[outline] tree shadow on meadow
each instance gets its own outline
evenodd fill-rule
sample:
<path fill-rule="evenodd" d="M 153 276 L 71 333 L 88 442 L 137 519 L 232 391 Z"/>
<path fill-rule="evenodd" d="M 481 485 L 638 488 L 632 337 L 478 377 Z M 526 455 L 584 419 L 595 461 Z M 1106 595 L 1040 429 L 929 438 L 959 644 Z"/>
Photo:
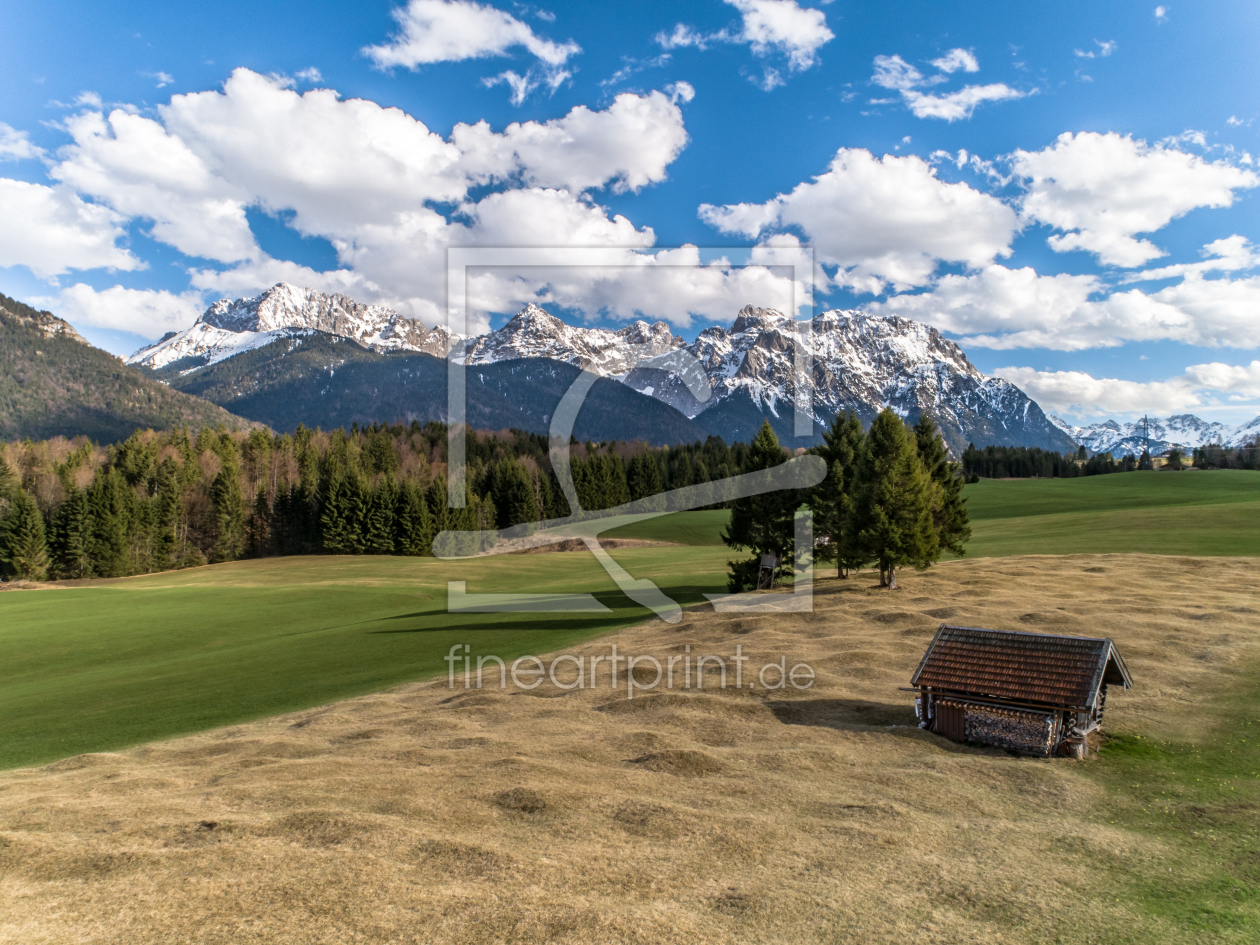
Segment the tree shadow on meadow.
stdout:
<path fill-rule="evenodd" d="M 766 703 L 777 719 L 785 724 L 824 727 L 840 730 L 849 730 L 879 726 L 918 726 L 910 698 L 904 702 L 890 703 L 856 699 L 815 699 L 811 700 L 774 701 Z"/>

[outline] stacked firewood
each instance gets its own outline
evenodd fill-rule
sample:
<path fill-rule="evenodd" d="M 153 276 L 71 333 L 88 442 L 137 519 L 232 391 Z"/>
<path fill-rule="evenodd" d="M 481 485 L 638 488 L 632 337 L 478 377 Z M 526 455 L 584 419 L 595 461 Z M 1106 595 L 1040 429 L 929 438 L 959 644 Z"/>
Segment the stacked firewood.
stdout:
<path fill-rule="evenodd" d="M 969 703 L 965 706 L 965 740 L 1046 756 L 1050 754 L 1054 746 L 1054 714 L 1025 711 Z"/>

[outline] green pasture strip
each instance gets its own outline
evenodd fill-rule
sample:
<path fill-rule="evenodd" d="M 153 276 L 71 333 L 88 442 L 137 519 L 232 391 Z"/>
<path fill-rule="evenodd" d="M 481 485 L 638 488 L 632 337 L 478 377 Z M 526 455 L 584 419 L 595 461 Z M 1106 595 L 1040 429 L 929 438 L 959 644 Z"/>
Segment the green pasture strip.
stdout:
<path fill-rule="evenodd" d="M 705 510 L 674 513 L 608 530 L 602 537 L 622 539 L 631 539 L 661 541 L 694 546 L 722 546 L 721 533 L 729 522 L 730 510 Z"/>
<path fill-rule="evenodd" d="M 527 654 L 549 652 L 652 616 L 622 595 L 591 555 L 581 553 L 493 557 L 455 562 L 399 557 L 317 557 L 266 559 L 78 586 L 0 594 L 0 767 L 26 766 L 85 752 L 103 751 L 314 706 L 448 672 L 443 658 L 454 644 L 471 644 L 473 656 L 494 654 L 508 660 Z M 726 549 L 628 548 L 614 554 L 633 576 L 650 578 L 684 605 L 704 602 L 703 593 L 725 590 Z M 468 593 L 535 592 L 589 592 L 612 610 L 604 614 L 447 614 L 447 580 L 466 580 Z"/>
<path fill-rule="evenodd" d="M 964 492 L 972 522 L 1064 513 L 1083 513 L 1191 505 L 1199 506 L 1260 501 L 1260 472 L 1244 470 L 1189 470 L 1180 472 L 1152 471 L 1110 474 L 1070 479 L 1032 479 L 984 480 L 967 486 Z"/>
<path fill-rule="evenodd" d="M 973 538 L 967 545 L 967 557 L 997 557 L 1032 554 L 1124 553 L 1205 556 L 1260 556 L 1260 500 L 1227 504 L 1174 506 L 1105 512 L 1079 512 L 1011 518 L 980 519 L 972 523 Z"/>
<path fill-rule="evenodd" d="M 1084 771 L 1107 789 L 1097 815 L 1109 826 L 1158 838 L 1168 852 L 1156 861 L 1125 862 L 1120 858 L 1105 865 L 1121 894 L 1165 933 L 1159 940 L 1177 942 L 1252 943 L 1260 940 L 1260 712 L 1254 696 L 1260 686 L 1260 666 L 1233 671 L 1233 685 L 1224 693 L 1200 693 L 1215 721 L 1195 743 L 1162 739 L 1157 729 L 1145 732 L 1117 732 L 1106 737 L 1097 762 L 1086 766 Z M 1114 934 L 1109 940 L 1150 942 L 1148 936 Z M 1200 706 L 1195 714 L 1210 715 Z"/>

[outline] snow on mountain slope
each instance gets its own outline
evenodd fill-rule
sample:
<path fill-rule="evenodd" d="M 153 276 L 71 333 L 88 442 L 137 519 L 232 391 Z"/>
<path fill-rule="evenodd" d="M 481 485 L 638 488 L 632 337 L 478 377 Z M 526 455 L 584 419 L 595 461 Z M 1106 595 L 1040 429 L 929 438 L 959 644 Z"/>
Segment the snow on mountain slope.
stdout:
<path fill-rule="evenodd" d="M 444 357 L 453 337 L 445 328 L 432 330 L 381 305 L 364 305 L 340 294 L 327 294 L 280 283 L 258 297 L 233 300 L 222 299 L 212 304 L 188 330 L 168 335 L 159 342 L 135 353 L 126 361 L 155 369 L 188 358 L 195 359 L 196 366 L 213 363 L 284 337 L 316 331 L 349 338 L 370 349 L 380 351 L 399 350 L 422 351 Z"/>
<path fill-rule="evenodd" d="M 1240 426 L 1230 426 L 1217 422 L 1209 422 L 1188 413 L 1164 418 L 1148 418 L 1145 434 L 1141 420 L 1124 423 L 1110 420 L 1085 426 L 1074 426 L 1053 415 L 1050 419 L 1092 453 L 1110 452 L 1117 457 L 1126 453 L 1141 454 L 1149 436 L 1150 452 L 1158 456 L 1175 447 L 1184 450 L 1211 444 L 1235 447 L 1250 444 L 1260 435 L 1260 416 Z"/>
<path fill-rule="evenodd" d="M 768 416 L 780 431 L 790 432 L 796 388 L 795 357 L 812 358 L 812 411 L 816 432 L 842 410 L 853 410 L 868 423 L 885 405 L 912 419 L 927 411 L 937 419 L 956 453 L 970 442 L 1036 445 L 1059 450 L 1075 448 L 1071 438 L 1014 384 L 980 373 L 957 345 L 929 326 L 896 317 L 833 309 L 802 323 L 780 312 L 746 306 L 730 327 L 708 327 L 689 345 L 664 322 L 637 321 L 617 331 L 569 325 L 531 303 L 501 328 L 471 339 L 451 334 L 445 327 L 429 329 L 384 307 L 280 283 L 257 298 L 216 301 L 191 328 L 132 355 L 131 362 L 155 368 L 180 362 L 189 371 L 284 338 L 320 332 L 347 338 L 374 351 L 419 351 L 474 366 L 531 357 L 562 361 L 622 382 L 675 408 L 692 420 L 726 404 L 706 418 L 706 428 L 731 438 L 747 431 L 727 429 L 737 402 L 742 424 Z M 694 358 L 711 384 L 712 396 L 698 401 L 677 373 L 677 364 Z M 669 355 L 672 368 L 666 371 L 658 356 Z"/>

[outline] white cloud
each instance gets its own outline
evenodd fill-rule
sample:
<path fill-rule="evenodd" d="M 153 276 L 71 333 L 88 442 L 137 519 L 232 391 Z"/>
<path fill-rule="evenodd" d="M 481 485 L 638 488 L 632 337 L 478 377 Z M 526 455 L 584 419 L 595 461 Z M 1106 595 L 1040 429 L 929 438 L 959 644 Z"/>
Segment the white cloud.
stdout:
<path fill-rule="evenodd" d="M 132 332 L 154 338 L 168 331 L 182 330 L 192 324 L 201 313 L 204 306 L 199 292 L 187 292 L 177 295 L 164 290 L 138 290 L 115 286 L 99 291 L 83 283 L 77 283 L 62 290 L 56 300 L 58 313 L 71 323 Z"/>
<path fill-rule="evenodd" d="M 1226 124 L 1232 127 L 1236 127 L 1244 124 L 1244 121 L 1240 119 L 1233 115 L 1232 115 L 1226 120 Z"/>
<path fill-rule="evenodd" d="M 1131 413 L 1169 413 L 1224 402 L 1241 402 L 1260 398 L 1260 360 L 1244 365 L 1232 365 L 1216 362 L 1189 366 L 1182 375 L 1160 381 L 1142 382 L 1111 378 L 1096 378 L 1085 372 L 1073 371 L 1040 371 L 1027 367 L 1007 367 L 998 369 L 993 373 L 1016 384 L 1047 410 L 1097 416 Z"/>
<path fill-rule="evenodd" d="M 1015 213 L 999 200 L 962 184 L 939 181 L 932 166 L 916 156 L 876 158 L 865 149 L 840 149 L 825 173 L 761 204 L 701 205 L 700 218 L 720 230 L 755 238 L 780 227 L 800 227 L 813 242 L 820 261 L 841 267 L 836 281 L 864 291 L 879 291 L 886 283 L 901 288 L 926 285 L 942 258 L 979 268 L 1010 252 L 1009 244 L 1018 226 Z"/>
<path fill-rule="evenodd" d="M 1204 262 L 1171 265 L 1154 269 L 1142 270 L 1128 275 L 1121 281 L 1127 283 L 1182 277 L 1192 273 L 1202 274 L 1213 271 L 1238 271 L 1260 266 L 1260 251 L 1243 236 L 1235 235 L 1205 244 L 1200 253 L 1205 257 Z"/>
<path fill-rule="evenodd" d="M 1046 410 L 1060 413 L 1067 412 L 1088 415 L 1106 415 L 1145 412 L 1166 414 L 1201 405 L 1203 401 L 1189 378 L 1181 377 L 1166 381 L 1140 382 L 1110 378 L 1096 378 L 1082 371 L 1040 371 L 1027 367 L 1003 367 L 993 373 L 1014 383 Z"/>
<path fill-rule="evenodd" d="M 1092 51 L 1084 51 L 1080 49 L 1075 49 L 1074 52 L 1077 57 L 1091 59 L 1108 57 L 1113 53 L 1117 47 L 1117 43 L 1113 40 L 1109 41 L 1102 41 L 1094 40 L 1095 44 L 1098 48 L 1098 52 Z"/>
<path fill-rule="evenodd" d="M 995 102 L 1022 98 L 1030 94 L 1010 87 L 1002 83 L 996 83 L 980 86 L 967 86 L 958 91 L 941 95 L 934 95 L 913 90 L 902 90 L 903 99 L 917 118 L 937 118 L 950 122 L 971 117 L 976 107 L 985 102 Z"/>
<path fill-rule="evenodd" d="M 960 48 L 954 48 L 940 58 L 933 60 L 931 64 L 944 73 L 951 74 L 960 70 L 971 73 L 978 72 L 980 67 L 977 59 L 972 51 Z"/>
<path fill-rule="evenodd" d="M 322 75 L 319 69 L 315 67 L 309 67 L 295 73 L 295 78 L 301 82 L 312 83 L 317 83 L 322 81 Z"/>
<path fill-rule="evenodd" d="M 16 130 L 4 122 L 0 122 L 0 160 L 17 160 L 33 158 L 37 158 L 43 155 L 44 151 L 30 142 L 27 132 Z"/>
<path fill-rule="evenodd" d="M 1093 253 L 1105 264 L 1134 268 L 1165 253 L 1149 241 L 1134 236 L 1159 230 L 1173 219 L 1199 207 L 1228 207 L 1234 202 L 1234 190 L 1258 186 L 1260 177 L 1225 161 L 1209 162 L 1196 155 L 1114 133 L 1067 133 L 1060 136 L 1053 145 L 1037 152 L 1016 151 L 1012 157 L 1013 172 L 1028 183 L 1021 205 L 1025 219 L 1043 223 L 1063 232 L 1048 239 L 1050 247 L 1059 252 L 1080 249 Z"/>
<path fill-rule="evenodd" d="M 740 41 L 749 43 L 754 55 L 763 56 L 773 51 L 788 56 L 790 68 L 795 71 L 808 69 L 817 63 L 817 50 L 835 36 L 827 26 L 824 13 L 819 10 L 800 7 L 795 0 L 724 0 L 742 13 L 742 30 L 738 37 Z"/>
<path fill-rule="evenodd" d="M 896 296 L 867 306 L 869 310 L 920 320 L 963 337 L 965 345 L 1002 350 L 1037 347 L 1068 351 L 1119 345 L 1134 341 L 1171 341 L 1198 346 L 1260 347 L 1260 335 L 1255 330 L 1255 313 L 1260 310 L 1260 277 L 1233 279 L 1205 279 L 1198 271 L 1185 271 L 1182 281 L 1150 294 L 1137 289 L 1107 293 L 1107 288 L 1097 276 L 1040 275 L 1028 266 L 1014 271 L 995 264 L 973 274 L 943 276 L 930 292 Z"/>
<path fill-rule="evenodd" d="M 451 140 L 460 152 L 462 165 L 473 178 L 503 180 L 518 174 L 527 185 L 564 188 L 576 192 L 611 184 L 615 192 L 635 191 L 664 179 L 668 168 L 688 142 L 678 98 L 688 102 L 695 92 L 688 83 L 679 83 L 668 96 L 658 90 L 642 96 L 628 93 L 619 94 L 608 108 L 598 112 L 578 105 L 565 116 L 545 123 L 531 122 L 509 124 L 501 133 L 494 133 L 485 121 L 473 125 L 459 124 L 453 130 Z"/>
<path fill-rule="evenodd" d="M 678 23 L 670 33 L 660 32 L 655 41 L 666 49 L 693 47 L 703 50 L 717 43 L 748 44 L 755 56 L 765 56 L 775 53 L 787 56 L 790 71 L 802 71 L 817 65 L 819 48 L 834 38 L 834 33 L 827 27 L 825 15 L 821 10 L 801 7 L 795 0 L 724 0 L 741 12 L 741 28 L 736 31 L 726 29 L 705 35 L 686 24 Z M 783 84 L 776 70 L 773 81 L 768 74 L 761 84 L 763 88 Z"/>
<path fill-rule="evenodd" d="M 175 81 L 172 75 L 162 71 L 150 73 L 142 73 L 146 77 L 156 80 L 156 87 L 160 89 L 172 84 Z M 95 104 L 99 107 L 99 101 Z"/>
<path fill-rule="evenodd" d="M 915 117 L 943 119 L 950 122 L 971 117 L 976 107 L 983 103 L 1023 98 L 1030 94 L 1001 83 L 982 85 L 969 85 L 957 91 L 938 95 L 918 91 L 922 87 L 936 85 L 947 80 L 947 74 L 926 77 L 916 68 L 897 55 L 875 57 L 871 83 L 898 92 Z M 961 68 L 968 72 L 978 71 L 979 63 L 970 52 L 956 48 L 944 57 L 932 62 L 944 73 L 951 73 Z"/>
<path fill-rule="evenodd" d="M 412 69 L 424 64 L 507 55 L 512 48 L 521 47 L 551 67 L 559 67 L 582 49 L 574 42 L 558 43 L 537 36 L 529 26 L 504 11 L 469 0 L 411 0 L 405 8 L 396 8 L 391 12 L 401 29 L 388 43 L 363 48 L 362 52 L 381 68 L 403 66 Z"/>
<path fill-rule="evenodd" d="M 1155 8 L 1154 15 L 1157 22 L 1162 22 L 1167 19 L 1167 7 L 1160 5 Z"/>
<path fill-rule="evenodd" d="M 244 213 L 249 193 L 217 176 L 179 137 L 169 134 L 157 121 L 115 109 L 106 120 L 99 112 L 84 112 L 68 120 L 67 127 L 75 143 L 63 150 L 65 159 L 49 171 L 53 177 L 110 205 L 122 215 L 153 220 L 152 236 L 189 255 L 230 262 L 251 257 L 258 252 Z"/>
<path fill-rule="evenodd" d="M 144 263 L 115 242 L 126 233 L 120 225 L 122 218 L 108 208 L 83 201 L 68 188 L 47 186 L 0 177 L 0 219 L 8 222 L 0 228 L 0 267 L 24 265 L 39 278 L 48 279 L 72 269 L 83 270 L 98 268 L 129 270 L 144 268 Z"/>
<path fill-rule="evenodd" d="M 256 295 L 279 282 L 283 282 L 327 292 L 337 292 L 361 298 L 381 296 L 380 288 L 352 270 L 342 269 L 322 272 L 287 260 L 279 260 L 266 255 L 261 256 L 226 270 L 203 269 L 191 271 L 190 283 L 196 289 L 214 294 L 218 297 L 240 297 Z"/>

